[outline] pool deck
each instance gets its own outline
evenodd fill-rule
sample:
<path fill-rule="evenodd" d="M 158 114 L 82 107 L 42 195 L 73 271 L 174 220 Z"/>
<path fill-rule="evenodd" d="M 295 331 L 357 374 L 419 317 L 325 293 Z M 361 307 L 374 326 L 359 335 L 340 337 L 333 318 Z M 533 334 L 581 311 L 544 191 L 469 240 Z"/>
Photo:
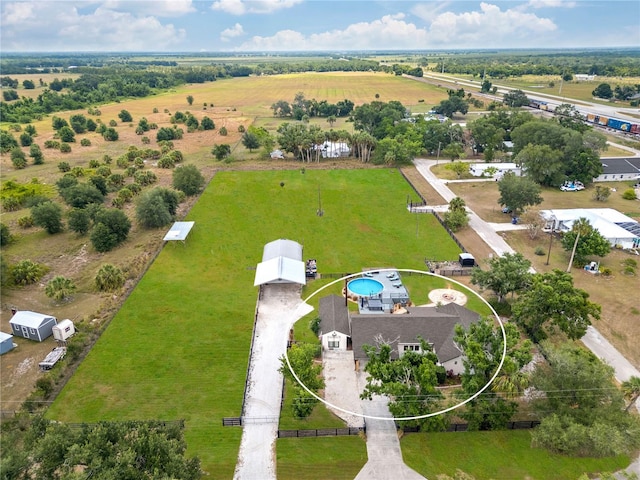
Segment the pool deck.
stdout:
<path fill-rule="evenodd" d="M 382 292 L 371 297 L 372 299 L 379 298 L 385 299 L 398 298 L 403 298 L 409 301 L 409 294 L 406 288 L 402 282 L 401 276 L 396 269 L 389 268 L 381 269 L 367 269 L 363 271 L 362 278 L 367 278 L 376 280 L 382 284 L 383 288 Z M 359 307 L 360 313 L 380 313 L 380 310 L 370 310 L 359 302 Z"/>

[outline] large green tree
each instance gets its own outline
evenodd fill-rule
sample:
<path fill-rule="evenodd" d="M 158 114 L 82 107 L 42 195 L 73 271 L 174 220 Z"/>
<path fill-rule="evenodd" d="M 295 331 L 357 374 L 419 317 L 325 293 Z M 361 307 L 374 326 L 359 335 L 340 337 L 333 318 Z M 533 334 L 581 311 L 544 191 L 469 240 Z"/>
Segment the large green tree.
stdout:
<path fill-rule="evenodd" d="M 530 342 L 522 341 L 515 325 L 507 322 L 504 326 L 506 335 L 506 353 L 502 368 L 491 388 L 473 400 L 467 403 L 460 416 L 469 422 L 469 430 L 487 430 L 503 428 L 517 410 L 517 404 L 509 398 L 523 391 L 528 382 L 526 375 L 522 374 L 521 369 L 532 359 Z M 504 342 L 501 330 L 495 325 L 493 319 L 481 318 L 479 322 L 473 323 L 465 330 L 460 324 L 455 327 L 454 342 L 465 356 L 464 363 L 465 370 L 462 376 L 462 391 L 460 395 L 465 399 L 476 393 L 489 382 L 500 365 L 504 350 Z"/>
<path fill-rule="evenodd" d="M 503 103 L 510 107 L 520 107 L 529 105 L 529 100 L 525 93 L 521 90 L 517 89 L 504 94 L 503 99 Z"/>
<path fill-rule="evenodd" d="M 474 285 L 478 285 L 482 289 L 489 289 L 493 291 L 497 298 L 498 302 L 504 302 L 506 297 L 509 293 L 514 294 L 522 291 L 528 286 L 531 276 L 531 262 L 520 253 L 505 253 L 504 255 L 491 258 L 488 263 L 489 270 L 483 270 L 475 267 L 472 273 L 471 281 Z"/>
<path fill-rule="evenodd" d="M 368 373 L 367 383 L 362 393 L 361 398 L 370 400 L 373 395 L 386 395 L 389 399 L 389 410 L 395 418 L 404 417 L 421 416 L 439 410 L 442 394 L 437 390 L 438 380 L 438 358 L 426 342 L 420 338 L 421 352 L 408 351 L 403 353 L 397 360 L 391 360 L 392 348 L 390 344 L 383 342 L 376 346 L 364 345 L 363 349 L 368 359 L 364 370 Z M 446 426 L 446 422 L 441 419 L 423 419 L 403 422 L 410 427 L 415 425 L 432 429 L 441 429 Z"/>
<path fill-rule="evenodd" d="M 534 408 L 542 418 L 542 424 L 532 432 L 533 445 L 547 449 L 554 453 L 576 456 L 612 456 L 628 453 L 640 445 L 640 423 L 637 417 L 628 414 L 624 409 L 623 393 L 614 385 L 613 368 L 603 363 L 591 352 L 568 343 L 557 346 L 545 342 L 543 345 L 547 362 L 540 362 L 531 378 L 533 386 L 545 394 L 539 396 L 534 402 Z"/>
<path fill-rule="evenodd" d="M 471 122 L 469 128 L 473 139 L 474 149 L 477 153 L 484 153 L 484 157 L 485 161 L 490 162 L 495 158 L 495 152 L 503 149 L 503 143 L 506 133 L 505 129 L 498 126 L 487 117 L 483 116 Z"/>
<path fill-rule="evenodd" d="M 526 176 L 538 184 L 546 186 L 558 186 L 562 184 L 565 179 L 565 166 L 561 152 L 554 150 L 549 145 L 539 145 L 529 144 L 518 153 L 514 158 L 516 163 L 523 166 L 526 170 Z"/>
<path fill-rule="evenodd" d="M 549 332 L 553 332 L 557 329 L 563 332 L 571 339 L 580 339 L 586 332 L 587 328 L 591 323 L 591 319 L 600 319 L 601 306 L 589 301 L 589 293 L 573 286 L 573 278 L 570 274 L 557 270 L 542 274 L 534 274 L 531 278 L 531 286 L 522 292 L 512 309 L 514 320 L 519 324 L 529 333 L 533 340 L 538 342 L 546 338 Z"/>
<path fill-rule="evenodd" d="M 80 428 L 73 428 L 66 424 L 45 419 L 41 417 L 20 417 L 3 425 L 3 442 L 11 440 L 11 448 L 3 448 L 1 452 L 4 478 L 39 478 L 72 480 L 81 478 L 145 480 L 150 478 L 184 480 L 196 480 L 202 477 L 199 458 L 186 458 L 186 444 L 183 434 L 184 425 L 180 422 L 142 421 L 102 422 L 84 425 Z"/>
<path fill-rule="evenodd" d="M 539 205 L 543 200 L 540 194 L 541 190 L 539 185 L 526 176 L 518 176 L 512 173 L 507 172 L 498 183 L 500 195 L 498 202 L 501 206 L 510 208 L 514 217 L 521 214 L 527 206 Z"/>
<path fill-rule="evenodd" d="M 298 378 L 308 389 L 317 394 L 324 386 L 324 381 L 321 375 L 322 368 L 320 364 L 316 363 L 315 359 L 319 352 L 319 348 L 317 345 L 301 343 L 295 344 L 288 350 L 288 357 L 292 368 Z M 293 402 L 293 409 L 295 417 L 304 418 L 310 415 L 318 400 L 301 387 L 291 372 L 284 356 L 281 360 L 280 372 L 292 383 L 294 392 L 296 396 Z"/>
<path fill-rule="evenodd" d="M 604 257 L 610 252 L 611 248 L 609 241 L 600 234 L 598 230 L 594 228 L 587 219 L 581 218 L 575 221 L 571 230 L 564 233 L 561 240 L 563 248 L 567 251 L 571 251 L 571 258 L 568 270 L 569 272 L 574 261 L 582 268 L 585 264 L 590 256 L 595 255 L 600 257 Z"/>

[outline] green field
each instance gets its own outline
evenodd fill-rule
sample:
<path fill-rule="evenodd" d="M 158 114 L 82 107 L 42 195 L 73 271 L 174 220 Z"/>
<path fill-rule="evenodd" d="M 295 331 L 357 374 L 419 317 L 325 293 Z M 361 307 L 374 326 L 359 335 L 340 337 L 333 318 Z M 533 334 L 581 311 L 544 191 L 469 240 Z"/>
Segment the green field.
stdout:
<path fill-rule="evenodd" d="M 405 435 L 401 440 L 403 455 L 406 464 L 430 480 L 440 474 L 455 475 L 457 468 L 480 479 L 574 480 L 584 473 L 599 472 L 614 472 L 629 465 L 629 458 L 625 456 L 599 459 L 591 458 L 583 458 L 577 459 L 551 454 L 545 450 L 531 448 L 531 433 L 525 430 L 513 430 L 509 431 L 414 434 Z"/>
<path fill-rule="evenodd" d="M 397 169 L 368 170 L 326 170 L 247 172 L 219 172 L 186 219 L 197 222 L 186 244 L 167 245 L 51 407 L 47 416 L 61 421 L 90 422 L 106 419 L 185 419 L 189 453 L 198 455 L 211 478 L 231 478 L 235 465 L 241 429 L 221 426 L 222 417 L 240 415 L 257 289 L 253 287 L 254 266 L 261 260 L 263 244 L 278 238 L 291 238 L 303 244 L 306 258 L 317 258 L 320 272 L 348 272 L 371 266 L 424 269 L 424 257 L 456 259 L 459 249 L 431 215 L 412 216 L 405 208 L 406 197 L 417 199 Z M 324 217 L 316 216 L 320 188 Z"/>

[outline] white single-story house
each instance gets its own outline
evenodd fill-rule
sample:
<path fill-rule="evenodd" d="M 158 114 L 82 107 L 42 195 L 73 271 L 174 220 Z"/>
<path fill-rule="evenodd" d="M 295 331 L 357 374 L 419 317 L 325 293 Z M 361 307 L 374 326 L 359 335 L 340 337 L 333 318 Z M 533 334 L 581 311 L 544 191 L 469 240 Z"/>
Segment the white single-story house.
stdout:
<path fill-rule="evenodd" d="M 17 345 L 13 343 L 13 335 L 4 332 L 0 332 L 0 355 L 8 352 L 17 346 Z"/>
<path fill-rule="evenodd" d="M 631 157 L 623 158 L 619 157 L 617 158 L 601 158 L 601 162 L 603 167 L 603 173 L 594 179 L 595 182 L 620 181 L 636 181 L 640 180 L 640 157 Z"/>
<path fill-rule="evenodd" d="M 330 158 L 349 157 L 351 149 L 348 144 L 344 142 L 334 142 L 326 141 L 321 144 L 313 146 L 316 150 L 320 150 L 323 158 Z"/>
<path fill-rule="evenodd" d="M 279 239 L 264 245 L 262 262 L 257 265 L 254 281 L 254 286 L 277 283 L 294 283 L 302 285 L 306 285 L 306 265 L 302 258 L 302 245 L 294 241 L 285 239 Z"/>
<path fill-rule="evenodd" d="M 597 75 L 591 74 L 576 74 L 575 73 L 574 78 L 576 81 L 594 81 Z"/>
<path fill-rule="evenodd" d="M 41 342 L 52 335 L 52 329 L 57 323 L 56 317 L 31 311 L 17 311 L 10 320 L 10 324 L 14 335 L 23 337 L 32 340 Z"/>
<path fill-rule="evenodd" d="M 607 239 L 612 246 L 627 249 L 636 248 L 640 248 L 640 223 L 633 219 L 611 208 L 597 208 L 595 209 L 564 209 L 542 210 L 539 213 L 546 222 L 546 229 L 551 229 L 558 232 L 567 232 L 571 230 L 575 221 L 580 218 L 584 218 L 588 220 L 592 227 L 598 231 L 603 237 Z"/>
<path fill-rule="evenodd" d="M 335 295 L 330 295 L 319 299 L 319 315 L 321 320 L 320 327 L 320 336 L 323 350 L 348 350 L 351 344 L 348 309 L 345 303 L 345 298 Z"/>
<path fill-rule="evenodd" d="M 448 371 L 452 371 L 456 376 L 464 371 L 463 361 L 464 357 L 453 341 L 455 326 L 459 324 L 466 328 L 479 320 L 479 315 L 464 307 L 454 303 L 431 307 L 407 307 L 400 311 L 406 313 L 350 314 L 343 298 L 336 296 L 330 296 L 320 300 L 320 335 L 323 349 L 353 350 L 355 361 L 362 365 L 368 360 L 363 348 L 364 344 L 375 346 L 379 339 L 389 343 L 392 348 L 391 359 L 398 359 L 407 351 L 421 352 L 421 338 L 431 345 L 441 365 Z"/>
<path fill-rule="evenodd" d="M 478 177 L 487 176 L 491 178 L 500 178 L 507 172 L 513 173 L 517 176 L 522 175 L 522 169 L 515 163 L 510 162 L 502 163 L 478 163 L 470 164 L 469 171 L 473 176 Z M 495 172 L 491 176 L 487 172 L 488 169 L 495 169 Z"/>

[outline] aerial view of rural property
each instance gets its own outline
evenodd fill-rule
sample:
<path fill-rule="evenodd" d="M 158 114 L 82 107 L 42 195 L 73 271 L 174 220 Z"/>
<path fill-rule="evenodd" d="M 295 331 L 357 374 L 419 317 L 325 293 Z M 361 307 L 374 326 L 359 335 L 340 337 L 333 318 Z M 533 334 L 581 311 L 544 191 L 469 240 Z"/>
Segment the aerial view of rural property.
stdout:
<path fill-rule="evenodd" d="M 0 10 L 0 480 L 640 480 L 640 3 L 636 0 L 398 0 L 2 0 Z"/>

